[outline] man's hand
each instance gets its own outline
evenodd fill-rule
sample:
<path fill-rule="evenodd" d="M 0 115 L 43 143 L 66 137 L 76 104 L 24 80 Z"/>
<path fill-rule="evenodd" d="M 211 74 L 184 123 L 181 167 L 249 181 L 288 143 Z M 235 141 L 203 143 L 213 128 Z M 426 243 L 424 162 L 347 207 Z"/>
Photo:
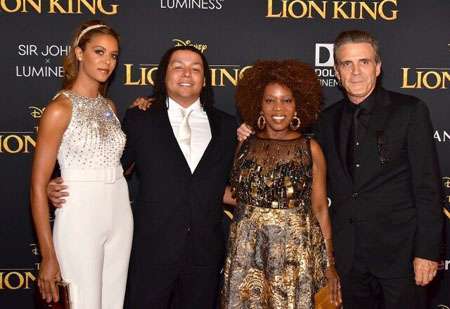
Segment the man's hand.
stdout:
<path fill-rule="evenodd" d="M 130 108 L 138 107 L 139 109 L 144 111 L 151 107 L 152 103 L 153 105 L 153 100 L 152 98 L 144 97 L 138 97 L 130 106 Z"/>
<path fill-rule="evenodd" d="M 429 260 L 417 257 L 415 257 L 413 261 L 414 270 L 415 274 L 415 278 L 416 284 L 420 286 L 424 286 L 431 282 L 432 280 L 435 276 L 437 272 L 438 263 L 434 261 Z"/>
<path fill-rule="evenodd" d="M 65 202 L 64 196 L 65 197 L 69 195 L 67 191 L 66 191 L 68 187 L 63 183 L 63 179 L 61 177 L 57 177 L 59 178 L 52 179 L 47 186 L 47 195 L 49 200 L 50 200 L 54 207 L 59 208 L 61 208 Z"/>
<path fill-rule="evenodd" d="M 244 141 L 254 133 L 253 129 L 245 123 L 243 123 L 237 130 L 237 137 L 239 142 L 243 142 Z"/>

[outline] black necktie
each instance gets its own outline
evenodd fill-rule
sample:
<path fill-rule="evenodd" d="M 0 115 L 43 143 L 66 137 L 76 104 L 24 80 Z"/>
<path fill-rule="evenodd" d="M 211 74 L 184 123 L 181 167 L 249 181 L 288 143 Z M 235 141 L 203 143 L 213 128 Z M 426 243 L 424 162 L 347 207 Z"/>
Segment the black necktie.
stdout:
<path fill-rule="evenodd" d="M 349 133 L 349 136 L 347 152 L 347 166 L 349 171 L 352 176 L 354 176 L 353 169 L 354 171 L 355 159 L 355 154 L 356 150 L 359 145 L 358 131 L 359 121 L 359 116 L 361 112 L 362 109 L 358 106 L 354 109 L 352 117 L 352 122 Z"/>

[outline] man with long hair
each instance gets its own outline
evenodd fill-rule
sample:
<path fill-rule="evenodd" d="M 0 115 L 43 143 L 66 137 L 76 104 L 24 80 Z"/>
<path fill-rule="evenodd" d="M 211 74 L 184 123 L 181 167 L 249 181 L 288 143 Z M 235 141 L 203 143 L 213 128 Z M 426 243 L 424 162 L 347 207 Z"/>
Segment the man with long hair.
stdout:
<path fill-rule="evenodd" d="M 152 107 L 143 112 L 136 108 L 128 110 L 123 123 L 123 128 L 127 135 L 127 142 L 121 162 L 126 169 L 133 165 L 139 179 L 139 192 L 134 207 L 135 231 L 129 282 L 129 308 L 207 308 L 214 308 L 219 284 L 219 275 L 224 256 L 224 239 L 222 227 L 222 200 L 232 163 L 236 144 L 235 132 L 236 122 L 234 118 L 213 107 L 214 103 L 209 66 L 203 54 L 192 46 L 173 47 L 165 53 L 160 62 L 155 80 Z"/>

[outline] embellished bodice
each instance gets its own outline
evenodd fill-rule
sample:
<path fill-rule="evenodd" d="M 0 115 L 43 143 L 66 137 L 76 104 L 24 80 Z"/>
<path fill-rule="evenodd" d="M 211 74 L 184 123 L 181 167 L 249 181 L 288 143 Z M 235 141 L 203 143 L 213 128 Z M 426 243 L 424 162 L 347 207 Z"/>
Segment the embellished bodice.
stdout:
<path fill-rule="evenodd" d="M 70 122 L 63 136 L 57 158 L 61 169 L 69 168 L 84 169 L 92 169 L 116 167 L 120 164 L 120 160 L 125 144 L 126 137 L 121 128 L 120 123 L 111 108 L 107 100 L 100 95 L 95 98 L 91 98 L 78 95 L 70 91 L 65 91 L 61 93 L 69 98 L 72 104 L 72 113 Z"/>
<path fill-rule="evenodd" d="M 309 140 L 303 137 L 292 140 L 276 140 L 264 139 L 254 136 L 244 142 L 235 159 L 231 177 L 231 184 L 238 203 L 259 207 L 281 209 L 303 207 L 310 208 L 310 200 L 312 181 L 312 163 Z"/>

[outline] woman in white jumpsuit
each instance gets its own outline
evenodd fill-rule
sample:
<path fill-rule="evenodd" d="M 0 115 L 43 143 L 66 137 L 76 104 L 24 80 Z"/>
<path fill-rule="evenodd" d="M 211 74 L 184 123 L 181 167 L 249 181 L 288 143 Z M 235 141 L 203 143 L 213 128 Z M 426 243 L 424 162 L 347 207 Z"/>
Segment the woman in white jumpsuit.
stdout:
<path fill-rule="evenodd" d="M 115 114 L 115 107 L 111 101 L 103 97 L 105 85 L 116 66 L 119 49 L 118 36 L 110 27 L 99 21 L 90 21 L 81 25 L 74 38 L 71 51 L 64 61 L 65 77 L 63 89 L 47 107 L 41 119 L 33 163 L 31 186 L 31 206 L 42 258 L 38 283 L 43 298 L 49 302 L 58 300 L 56 282 L 61 280 L 68 281 L 73 309 L 123 309 L 123 305 L 132 237 L 133 223 L 127 187 L 120 161 L 126 138 L 120 127 L 120 123 Z M 56 210 L 52 236 L 46 189 L 57 159 L 60 166 L 61 173 L 69 193 L 64 208 Z"/>

